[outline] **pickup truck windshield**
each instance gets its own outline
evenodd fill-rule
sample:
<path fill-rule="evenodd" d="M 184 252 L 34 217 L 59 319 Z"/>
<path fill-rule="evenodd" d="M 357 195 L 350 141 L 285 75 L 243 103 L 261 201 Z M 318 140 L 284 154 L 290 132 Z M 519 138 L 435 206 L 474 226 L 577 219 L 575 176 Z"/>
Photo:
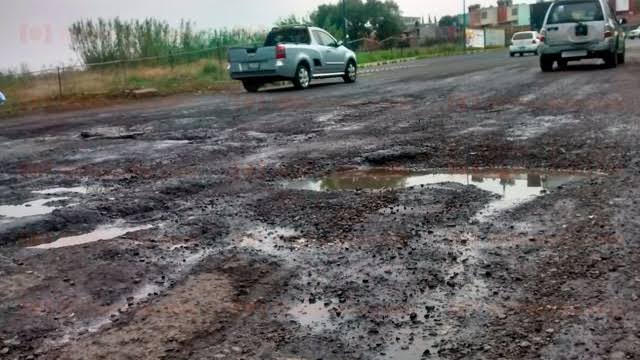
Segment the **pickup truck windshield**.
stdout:
<path fill-rule="evenodd" d="M 602 9 L 600 5 L 597 1 L 584 1 L 582 2 L 561 2 L 555 5 L 549 17 L 548 23 L 551 24 L 574 23 L 592 21 L 600 21 L 604 20 Z"/>
<path fill-rule="evenodd" d="M 285 28 L 273 30 L 269 33 L 265 42 L 265 47 L 274 46 L 280 43 L 307 44 L 311 43 L 310 35 L 308 30 L 303 28 Z"/>

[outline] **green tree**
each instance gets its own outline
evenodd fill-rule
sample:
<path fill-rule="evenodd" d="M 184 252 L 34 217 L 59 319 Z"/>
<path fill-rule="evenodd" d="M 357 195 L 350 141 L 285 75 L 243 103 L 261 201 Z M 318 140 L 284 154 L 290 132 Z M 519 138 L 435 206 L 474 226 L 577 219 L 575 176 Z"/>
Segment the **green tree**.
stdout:
<path fill-rule="evenodd" d="M 448 16 L 444 16 L 439 20 L 438 25 L 442 27 L 452 26 L 457 25 L 457 21 L 456 17 L 451 16 L 447 15 Z"/>
<path fill-rule="evenodd" d="M 307 19 L 303 18 L 297 18 L 296 15 L 291 15 L 285 18 L 281 18 L 277 21 L 275 25 L 278 26 L 301 25 L 312 25 L 311 21 Z"/>
<path fill-rule="evenodd" d="M 344 0 L 346 3 L 346 19 L 348 22 L 348 36 L 352 40 L 370 36 L 374 34 L 378 40 L 382 40 L 392 36 L 398 36 L 404 28 L 399 7 L 394 1 L 388 0 L 384 1 L 378 0 Z M 320 5 L 311 15 L 310 20 L 316 26 L 321 27 L 331 32 L 335 36 L 340 37 L 344 26 L 343 7 L 342 1 L 335 4 L 330 4 Z"/>

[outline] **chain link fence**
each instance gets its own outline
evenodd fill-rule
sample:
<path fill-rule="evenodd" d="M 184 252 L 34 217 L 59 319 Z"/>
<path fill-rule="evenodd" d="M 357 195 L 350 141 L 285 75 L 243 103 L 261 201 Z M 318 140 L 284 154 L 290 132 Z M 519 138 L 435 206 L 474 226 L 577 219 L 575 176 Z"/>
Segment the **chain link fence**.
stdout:
<path fill-rule="evenodd" d="M 216 47 L 196 51 L 184 52 L 162 56 L 104 62 L 100 63 L 67 65 L 27 72 L 0 74 L 0 90 L 7 96 L 7 101 L 0 111 L 9 112 L 28 107 L 36 103 L 51 103 L 60 102 L 70 98 L 103 96 L 108 95 L 126 95 L 135 96 L 139 89 L 155 89 L 166 93 L 211 88 L 221 81 L 228 80 L 227 69 L 227 47 Z"/>

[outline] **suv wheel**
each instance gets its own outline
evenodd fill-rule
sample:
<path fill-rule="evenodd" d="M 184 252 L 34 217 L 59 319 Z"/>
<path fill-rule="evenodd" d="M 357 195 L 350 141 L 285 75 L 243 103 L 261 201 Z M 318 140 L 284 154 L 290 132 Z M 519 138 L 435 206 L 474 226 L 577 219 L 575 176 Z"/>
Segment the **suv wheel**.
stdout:
<path fill-rule="evenodd" d="M 258 91 L 262 85 L 263 84 L 253 81 L 246 80 L 242 82 L 244 87 L 247 92 L 253 93 L 258 92 Z"/>
<path fill-rule="evenodd" d="M 540 58 L 540 66 L 542 71 L 545 72 L 550 72 L 554 69 L 553 68 L 554 59 L 550 57 L 547 55 L 541 55 Z"/>
<path fill-rule="evenodd" d="M 626 60 L 626 50 L 617 55 L 618 64 L 623 65 L 621 64 L 625 64 Z"/>
<path fill-rule="evenodd" d="M 557 61 L 558 67 L 561 70 L 566 70 L 568 63 L 568 61 L 563 59 Z"/>
<path fill-rule="evenodd" d="M 297 67 L 294 79 L 293 78 L 293 83 L 296 88 L 301 90 L 309 88 L 311 80 L 311 77 L 309 69 L 306 65 L 301 63 Z"/>
<path fill-rule="evenodd" d="M 605 62 L 605 66 L 608 68 L 616 68 L 618 64 L 618 56 L 617 51 L 614 51 L 614 52 L 607 54 L 605 58 L 603 59 Z"/>
<path fill-rule="evenodd" d="M 347 65 L 346 69 L 345 70 L 345 74 L 343 77 L 345 83 L 354 83 L 357 79 L 357 64 L 352 60 L 350 60 Z"/>

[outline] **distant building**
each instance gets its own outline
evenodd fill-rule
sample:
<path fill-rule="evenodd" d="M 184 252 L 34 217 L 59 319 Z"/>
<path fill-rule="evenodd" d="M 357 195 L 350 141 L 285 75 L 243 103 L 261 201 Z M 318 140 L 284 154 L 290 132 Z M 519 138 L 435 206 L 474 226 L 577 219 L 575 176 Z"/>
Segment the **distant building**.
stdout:
<path fill-rule="evenodd" d="M 494 7 L 493 6 L 485 8 L 480 8 L 480 25 L 483 26 L 490 26 L 499 24 L 498 17 L 498 7 Z"/>
<path fill-rule="evenodd" d="M 421 17 L 409 17 L 403 16 L 402 19 L 405 28 L 413 27 L 420 24 L 424 23 L 423 18 Z"/>
<path fill-rule="evenodd" d="M 640 9 L 636 0 L 608 0 L 612 8 L 615 9 L 617 16 L 624 18 L 628 21 L 629 24 L 637 25 L 640 24 L 640 14 L 638 13 Z"/>

